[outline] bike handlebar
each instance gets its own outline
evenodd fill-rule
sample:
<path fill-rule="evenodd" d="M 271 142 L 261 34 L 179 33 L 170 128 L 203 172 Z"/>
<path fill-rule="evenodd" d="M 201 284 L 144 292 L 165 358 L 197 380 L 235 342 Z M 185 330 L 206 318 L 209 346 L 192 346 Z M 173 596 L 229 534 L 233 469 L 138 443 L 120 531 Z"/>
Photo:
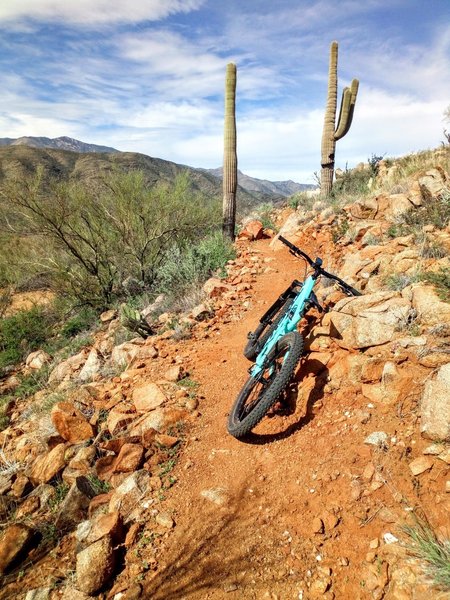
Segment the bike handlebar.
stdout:
<path fill-rule="evenodd" d="M 283 243 L 290 249 L 292 253 L 305 259 L 309 265 L 313 268 L 318 275 L 322 275 L 334 280 L 340 285 L 343 290 L 355 296 L 360 296 L 363 294 L 348 284 L 343 280 L 337 276 L 326 271 L 321 267 L 322 263 L 322 259 L 318 258 L 314 261 L 304 252 L 289 241 L 287 239 L 280 235 L 278 239 Z"/>

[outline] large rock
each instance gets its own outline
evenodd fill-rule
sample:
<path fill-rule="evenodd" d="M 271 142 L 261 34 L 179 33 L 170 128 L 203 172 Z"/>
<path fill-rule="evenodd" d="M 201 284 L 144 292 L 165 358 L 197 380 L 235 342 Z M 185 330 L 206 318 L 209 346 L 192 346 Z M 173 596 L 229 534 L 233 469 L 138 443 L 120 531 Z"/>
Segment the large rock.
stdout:
<path fill-rule="evenodd" d="M 82 413 L 76 409 L 74 405 L 68 402 L 59 402 L 52 407 L 51 416 L 52 421 L 60 436 L 65 440 L 74 444 L 90 439 L 94 434 L 94 430 Z"/>
<path fill-rule="evenodd" d="M 450 304 L 440 300 L 433 287 L 429 285 L 417 284 L 408 289 L 405 289 L 403 295 L 409 299 L 420 318 L 421 323 L 428 325 L 436 325 L 450 321 Z"/>
<path fill-rule="evenodd" d="M 58 364 L 52 371 L 48 379 L 49 384 L 58 383 L 72 379 L 81 368 L 86 361 L 87 355 L 87 350 L 83 349 L 81 352 Z"/>
<path fill-rule="evenodd" d="M 140 340 L 135 342 L 129 341 L 114 347 L 111 354 L 111 362 L 114 366 L 121 367 L 130 365 L 135 360 L 143 360 L 156 358 L 159 355 L 157 350 L 153 345 L 142 343 Z"/>
<path fill-rule="evenodd" d="M 335 338 L 338 344 L 345 349 L 360 349 L 383 344 L 392 340 L 396 331 L 407 323 L 411 312 L 411 303 L 396 292 L 389 292 L 381 291 L 359 297 L 345 298 L 337 303 L 330 315 L 331 326 L 330 335 Z"/>
<path fill-rule="evenodd" d="M 59 509 L 55 524 L 59 531 L 67 531 L 73 529 L 79 522 L 85 518 L 88 510 L 91 497 L 85 494 L 83 489 L 75 482 L 70 488 Z"/>
<path fill-rule="evenodd" d="M 227 284 L 221 280 L 217 278 L 209 278 L 203 286 L 203 290 L 209 298 L 216 298 L 220 296 L 224 293 L 231 290 L 231 286 Z"/>
<path fill-rule="evenodd" d="M 133 389 L 132 398 L 133 403 L 138 412 L 145 413 L 162 405 L 167 399 L 164 393 L 159 386 L 154 383 L 149 383 Z"/>
<path fill-rule="evenodd" d="M 111 578 L 114 572 L 115 560 L 114 551 L 111 539 L 107 536 L 95 542 L 77 554 L 76 568 L 77 586 L 84 593 L 92 595 L 99 591 Z"/>
<path fill-rule="evenodd" d="M 247 222 L 243 230 L 240 232 L 239 237 L 241 239 L 247 239 L 251 241 L 261 239 L 264 234 L 264 228 L 262 223 L 258 220 L 252 220 Z"/>
<path fill-rule="evenodd" d="M 51 451 L 37 457 L 32 465 L 29 476 L 31 481 L 35 484 L 47 483 L 61 471 L 65 465 L 65 456 L 66 444 L 62 443 L 56 446 Z"/>
<path fill-rule="evenodd" d="M 154 430 L 161 432 L 166 428 L 184 419 L 188 414 L 186 410 L 169 407 L 159 407 L 138 419 L 130 426 L 128 432 L 130 436 L 144 435 L 146 431 Z"/>
<path fill-rule="evenodd" d="M 34 531 L 25 525 L 23 524 L 13 524 L 6 528 L 0 541 L 0 574 L 3 574 L 13 562 L 17 562 L 25 556 L 34 536 Z"/>
<path fill-rule="evenodd" d="M 101 367 L 101 361 L 96 349 L 92 348 L 85 363 L 84 364 L 80 372 L 78 377 L 82 382 L 86 382 L 94 380 L 98 375 L 100 371 Z"/>
<path fill-rule="evenodd" d="M 33 352 L 27 356 L 26 361 L 26 367 L 33 370 L 39 370 L 45 365 L 51 362 L 51 356 L 42 350 L 38 350 Z"/>
<path fill-rule="evenodd" d="M 440 167 L 436 167 L 427 171 L 427 172 L 418 178 L 418 182 L 423 199 L 428 200 L 438 196 L 448 188 L 449 182 L 449 178 L 445 171 Z"/>
<path fill-rule="evenodd" d="M 120 406 L 116 406 L 115 408 L 110 411 L 106 421 L 107 427 L 111 435 L 117 435 L 121 432 L 125 431 L 130 423 L 135 419 L 136 415 L 135 413 L 130 413 L 128 408 Z"/>
<path fill-rule="evenodd" d="M 142 502 L 151 490 L 151 476 L 149 472 L 143 469 L 135 472 L 126 478 L 120 486 L 113 492 L 109 505 L 109 512 L 114 512 L 118 511 L 121 515 L 125 517 L 135 508 L 142 505 Z"/>
<path fill-rule="evenodd" d="M 425 383 L 421 404 L 421 432 L 423 436 L 435 440 L 441 440 L 450 441 L 450 362 L 440 368 L 434 379 L 428 379 Z"/>

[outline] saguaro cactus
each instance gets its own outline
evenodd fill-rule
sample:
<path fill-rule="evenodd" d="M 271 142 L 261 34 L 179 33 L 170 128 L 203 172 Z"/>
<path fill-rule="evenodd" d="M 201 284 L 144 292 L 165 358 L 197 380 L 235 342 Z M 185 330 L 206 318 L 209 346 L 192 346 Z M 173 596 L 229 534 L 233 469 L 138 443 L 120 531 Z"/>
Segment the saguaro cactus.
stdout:
<path fill-rule="evenodd" d="M 359 83 L 358 79 L 353 79 L 350 87 L 344 88 L 342 96 L 339 117 L 336 126 L 337 94 L 337 89 L 338 85 L 337 78 L 338 44 L 335 40 L 331 45 L 330 52 L 330 56 L 327 100 L 322 138 L 321 155 L 321 193 L 328 196 L 331 192 L 333 180 L 335 159 L 335 149 L 336 141 L 344 137 L 349 130 L 352 122 L 353 115 Z"/>
<path fill-rule="evenodd" d="M 225 93 L 224 141 L 223 176 L 223 234 L 233 241 L 235 236 L 236 194 L 237 184 L 237 165 L 235 103 L 236 87 L 236 65 L 233 63 L 228 63 L 226 70 Z"/>

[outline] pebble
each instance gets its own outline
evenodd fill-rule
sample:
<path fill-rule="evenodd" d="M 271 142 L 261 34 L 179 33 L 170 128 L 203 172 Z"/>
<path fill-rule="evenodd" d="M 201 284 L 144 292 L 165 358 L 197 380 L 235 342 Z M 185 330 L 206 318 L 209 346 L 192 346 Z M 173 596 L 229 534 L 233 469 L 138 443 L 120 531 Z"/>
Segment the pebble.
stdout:
<path fill-rule="evenodd" d="M 432 468 L 433 464 L 432 460 L 425 456 L 421 456 L 414 460 L 408 465 L 413 475 L 417 476 L 418 475 Z"/>
<path fill-rule="evenodd" d="M 169 513 L 165 511 L 160 513 L 156 516 L 156 523 L 168 529 L 169 529 L 173 528 L 175 523 L 173 519 Z"/>
<path fill-rule="evenodd" d="M 371 445 L 378 446 L 378 447 L 385 446 L 388 440 L 388 434 L 382 431 L 378 431 L 371 433 L 369 436 L 368 435 L 364 441 L 365 444 Z"/>

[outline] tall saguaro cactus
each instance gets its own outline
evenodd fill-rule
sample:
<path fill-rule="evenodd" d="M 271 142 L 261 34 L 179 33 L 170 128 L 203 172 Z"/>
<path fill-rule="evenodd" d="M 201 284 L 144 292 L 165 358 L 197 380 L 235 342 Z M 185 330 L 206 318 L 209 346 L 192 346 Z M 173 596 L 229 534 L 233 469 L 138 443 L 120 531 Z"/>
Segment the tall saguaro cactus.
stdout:
<path fill-rule="evenodd" d="M 237 153 L 236 130 L 235 105 L 236 87 L 236 65 L 233 63 L 228 63 L 226 70 L 225 93 L 224 141 L 223 176 L 223 234 L 233 242 L 235 235 L 236 196 L 237 182 Z"/>
<path fill-rule="evenodd" d="M 338 121 L 336 126 L 337 94 L 338 81 L 337 78 L 338 44 L 335 40 L 331 45 L 330 54 L 327 102 L 326 107 L 321 149 L 321 194 L 328 195 L 331 193 L 333 181 L 335 158 L 335 150 L 336 142 L 347 134 L 351 126 L 359 83 L 358 79 L 353 79 L 350 88 L 345 86 L 342 96 Z"/>

